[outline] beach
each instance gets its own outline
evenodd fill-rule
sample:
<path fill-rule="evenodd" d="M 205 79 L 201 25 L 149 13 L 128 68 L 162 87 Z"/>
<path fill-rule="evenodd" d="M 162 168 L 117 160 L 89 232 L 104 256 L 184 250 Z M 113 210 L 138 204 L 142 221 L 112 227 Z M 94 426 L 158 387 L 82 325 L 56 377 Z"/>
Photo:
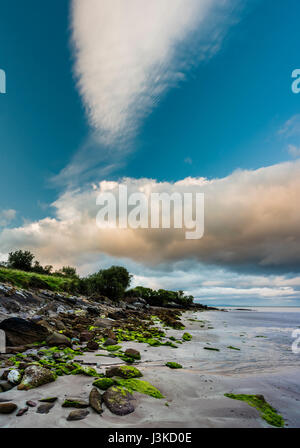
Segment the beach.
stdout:
<path fill-rule="evenodd" d="M 87 399 L 95 378 L 80 375 L 59 377 L 55 382 L 27 391 L 13 389 L 1 394 L 1 399 L 9 399 L 22 408 L 27 400 L 37 401 L 48 396 L 57 396 L 58 400 L 48 415 L 37 414 L 35 408 L 30 408 L 28 412 L 20 418 L 10 415 L 0 415 L 0 428 L 24 428 L 28 427 L 43 428 L 167 428 L 236 428 L 252 428 L 271 427 L 268 423 L 261 418 L 257 410 L 246 403 L 225 397 L 224 393 L 263 395 L 268 403 L 272 405 L 283 418 L 287 427 L 299 427 L 300 417 L 300 396 L 299 355 L 293 354 L 289 345 L 292 343 L 291 332 L 293 328 L 286 325 L 281 328 L 267 325 L 268 320 L 264 316 L 264 323 L 259 324 L 261 311 L 242 311 L 231 310 L 221 311 L 185 312 L 181 318 L 186 330 L 167 330 L 167 335 L 177 338 L 187 331 L 192 335 L 192 340 L 178 345 L 178 349 L 165 346 L 151 347 L 147 344 L 128 341 L 122 342 L 122 349 L 133 348 L 141 352 L 141 360 L 136 365 L 143 375 L 143 379 L 159 389 L 165 398 L 158 399 L 135 392 L 134 397 L 135 412 L 125 416 L 114 415 L 107 408 L 101 416 L 92 411 L 85 420 L 70 422 L 66 418 L 70 410 L 60 406 L 67 395 Z M 106 356 L 96 356 L 97 353 L 87 353 L 76 358 L 88 363 L 97 364 L 97 371 L 104 373 L 107 366 L 123 364 L 120 359 Z M 165 366 L 166 362 L 176 362 L 181 364 L 184 368 L 174 370 Z M 295 314 L 299 313 L 299 309 L 290 315 L 293 324 Z"/>

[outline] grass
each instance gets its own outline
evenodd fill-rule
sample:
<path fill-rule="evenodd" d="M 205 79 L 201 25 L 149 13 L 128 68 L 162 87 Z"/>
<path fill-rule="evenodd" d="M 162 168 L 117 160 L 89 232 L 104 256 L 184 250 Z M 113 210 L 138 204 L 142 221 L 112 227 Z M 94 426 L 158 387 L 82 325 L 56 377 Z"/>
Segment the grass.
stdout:
<path fill-rule="evenodd" d="M 54 275 L 47 275 L 39 274 L 32 272 L 28 272 L 6 268 L 0 268 L 0 282 L 4 283 L 8 283 L 16 287 L 22 288 L 26 289 L 31 287 L 33 281 L 35 281 L 31 279 L 38 279 L 45 283 L 45 288 L 56 292 L 69 292 L 70 288 L 74 283 L 74 279 L 56 276 Z"/>

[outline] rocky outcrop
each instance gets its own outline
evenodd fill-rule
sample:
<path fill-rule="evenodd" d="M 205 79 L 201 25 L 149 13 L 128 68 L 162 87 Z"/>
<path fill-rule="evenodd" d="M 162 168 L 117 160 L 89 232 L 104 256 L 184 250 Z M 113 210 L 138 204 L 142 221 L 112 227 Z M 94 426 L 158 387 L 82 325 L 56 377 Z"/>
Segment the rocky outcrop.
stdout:
<path fill-rule="evenodd" d="M 6 337 L 6 345 L 11 347 L 20 346 L 36 342 L 40 342 L 46 339 L 49 335 L 49 331 L 44 327 L 40 325 L 30 321 L 19 318 L 14 317 L 12 318 L 6 319 L 0 323 L 0 329 L 5 331 Z"/>

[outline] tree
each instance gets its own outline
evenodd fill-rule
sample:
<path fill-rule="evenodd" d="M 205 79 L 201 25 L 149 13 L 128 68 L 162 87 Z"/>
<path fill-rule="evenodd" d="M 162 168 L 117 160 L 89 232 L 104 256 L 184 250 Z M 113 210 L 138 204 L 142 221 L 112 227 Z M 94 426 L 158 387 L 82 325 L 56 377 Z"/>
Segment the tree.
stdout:
<path fill-rule="evenodd" d="M 34 258 L 35 258 L 33 254 L 29 251 L 25 251 L 20 250 L 13 252 L 9 253 L 8 261 L 8 265 L 10 268 L 22 270 L 26 271 L 30 271 L 32 268 L 32 263 Z"/>
<path fill-rule="evenodd" d="M 126 268 L 117 266 L 113 266 L 110 268 L 105 270 L 101 270 L 97 273 L 90 276 L 86 279 L 86 285 L 88 294 L 92 294 L 96 293 L 107 297 L 113 300 L 118 300 L 124 297 L 125 290 L 129 287 L 132 277 L 129 273 Z"/>

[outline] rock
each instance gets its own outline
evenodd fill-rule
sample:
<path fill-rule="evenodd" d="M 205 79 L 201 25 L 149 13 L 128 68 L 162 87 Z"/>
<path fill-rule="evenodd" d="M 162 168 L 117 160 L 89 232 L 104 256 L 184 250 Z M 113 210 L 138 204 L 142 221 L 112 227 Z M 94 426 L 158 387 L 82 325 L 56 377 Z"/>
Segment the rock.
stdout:
<path fill-rule="evenodd" d="M 17 412 L 16 416 L 18 417 L 22 416 L 27 412 L 29 408 L 27 407 L 21 409 Z"/>
<path fill-rule="evenodd" d="M 54 332 L 54 333 L 49 336 L 46 340 L 47 345 L 52 346 L 62 346 L 60 345 L 71 347 L 71 343 L 70 339 L 66 336 L 62 334 Z"/>
<path fill-rule="evenodd" d="M 114 323 L 114 321 L 109 319 L 101 318 L 100 318 L 95 321 L 94 326 L 101 328 L 107 328 L 109 329 L 113 327 Z"/>
<path fill-rule="evenodd" d="M 116 334 L 112 331 L 114 330 L 108 330 L 106 336 L 111 339 L 115 340 L 117 339 Z"/>
<path fill-rule="evenodd" d="M 94 387 L 91 391 L 89 397 L 89 403 L 92 408 L 99 414 L 102 414 L 103 412 L 102 405 L 101 407 L 102 401 L 102 397 L 98 389 Z"/>
<path fill-rule="evenodd" d="M 81 420 L 87 417 L 88 414 L 89 416 L 89 411 L 88 411 L 85 409 L 80 409 L 72 411 L 71 411 L 67 418 L 68 421 L 72 421 Z"/>
<path fill-rule="evenodd" d="M 41 399 L 38 401 L 45 403 L 53 403 L 59 398 L 55 397 L 46 397 L 48 398 Z"/>
<path fill-rule="evenodd" d="M 110 411 L 114 414 L 122 416 L 132 413 L 135 409 L 131 401 L 134 397 L 129 392 L 122 388 L 118 386 L 113 386 L 107 390 L 103 395 L 103 400 L 106 405 Z"/>
<path fill-rule="evenodd" d="M 10 371 L 11 370 L 6 369 L 8 370 L 4 370 L 1 377 L 2 380 L 6 380 L 8 379 L 8 375 Z"/>
<path fill-rule="evenodd" d="M 16 385 L 20 383 L 21 381 L 22 376 L 20 372 L 18 370 L 14 369 L 10 371 L 7 378 L 9 383 Z"/>
<path fill-rule="evenodd" d="M 108 368 L 106 371 L 106 376 L 109 378 L 116 376 L 126 379 L 142 377 L 143 376 L 141 372 L 135 367 L 131 366 L 115 366 Z"/>
<path fill-rule="evenodd" d="M 139 351 L 131 348 L 130 348 L 125 351 L 125 355 L 137 360 L 140 360 L 141 359 L 141 355 Z"/>
<path fill-rule="evenodd" d="M 52 403 L 44 403 L 42 404 L 38 407 L 36 412 L 40 414 L 48 414 L 50 411 L 54 406 L 54 404 Z"/>
<path fill-rule="evenodd" d="M 109 378 L 101 378 L 93 382 L 93 385 L 97 387 L 102 390 L 106 390 L 115 384 L 115 382 L 113 379 Z"/>
<path fill-rule="evenodd" d="M 6 381 L 1 381 L 0 384 L 0 392 L 6 392 L 12 389 L 13 387 L 13 385 Z"/>
<path fill-rule="evenodd" d="M 86 401 L 80 398 L 72 397 L 67 397 L 62 405 L 62 407 L 69 407 L 81 409 L 82 408 L 87 408 L 89 405 L 90 404 Z"/>
<path fill-rule="evenodd" d="M 80 342 L 87 342 L 93 339 L 94 337 L 94 333 L 90 331 L 82 331 L 80 335 Z"/>
<path fill-rule="evenodd" d="M 89 306 L 87 308 L 88 315 L 89 314 L 92 316 L 98 316 L 100 315 L 100 311 L 95 307 Z"/>
<path fill-rule="evenodd" d="M 37 405 L 37 403 L 29 400 L 27 402 L 26 400 L 26 405 L 30 407 L 36 407 Z"/>
<path fill-rule="evenodd" d="M 3 403 L 0 403 L 0 414 L 9 414 L 13 413 L 17 408 L 17 405 L 11 402 L 7 402 Z"/>
<path fill-rule="evenodd" d="M 94 341 L 90 341 L 89 343 L 88 341 L 87 347 L 89 350 L 94 351 L 98 350 L 99 349 L 99 345 L 98 343 Z"/>
<path fill-rule="evenodd" d="M 109 338 L 107 338 L 107 339 L 104 343 L 104 344 L 102 345 L 107 346 L 117 345 L 117 341 L 113 339 Z"/>
<path fill-rule="evenodd" d="M 44 385 L 45 384 L 55 381 L 56 376 L 51 370 L 35 365 L 26 368 L 21 382 L 18 387 L 18 390 L 27 390 Z"/>
<path fill-rule="evenodd" d="M 128 316 L 126 312 L 122 310 L 118 310 L 120 311 L 116 311 L 114 312 L 108 313 L 108 317 L 115 320 L 124 319 L 126 319 Z"/>
<path fill-rule="evenodd" d="M 49 334 L 48 330 L 44 327 L 33 322 L 18 318 L 13 317 L 5 320 L 0 323 L 0 329 L 5 331 L 6 335 L 6 345 L 13 347 L 24 345 L 45 340 Z"/>

